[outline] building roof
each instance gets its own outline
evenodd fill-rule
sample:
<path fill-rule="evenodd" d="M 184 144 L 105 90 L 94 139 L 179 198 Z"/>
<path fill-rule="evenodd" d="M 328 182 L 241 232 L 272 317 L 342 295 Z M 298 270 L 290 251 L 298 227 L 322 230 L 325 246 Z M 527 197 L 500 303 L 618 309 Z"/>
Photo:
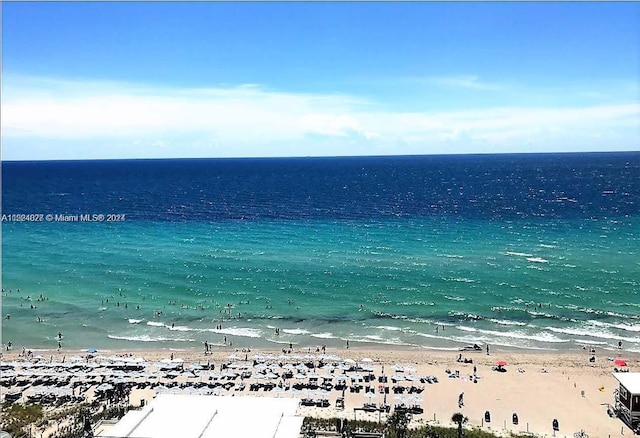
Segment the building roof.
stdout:
<path fill-rule="evenodd" d="M 288 398 L 215 396 L 197 395 L 160 394 L 149 404 L 140 410 L 127 413 L 118 423 L 104 433 L 102 437 L 137 438 L 213 438 L 238 437 L 267 438 L 297 438 L 300 434 L 303 418 L 295 415 L 299 403 L 298 399 Z"/>
<path fill-rule="evenodd" d="M 617 373 L 613 373 L 613 375 L 620 383 L 623 386 L 632 394 L 640 394 L 640 373 L 636 372 L 635 373 L 627 372 L 619 372 Z"/>

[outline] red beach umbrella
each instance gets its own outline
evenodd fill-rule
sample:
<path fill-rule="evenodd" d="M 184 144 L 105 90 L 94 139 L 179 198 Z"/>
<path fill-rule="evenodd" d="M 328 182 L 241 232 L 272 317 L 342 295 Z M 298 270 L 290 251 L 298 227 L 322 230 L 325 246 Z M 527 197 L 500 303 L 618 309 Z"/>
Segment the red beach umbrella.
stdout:
<path fill-rule="evenodd" d="M 500 360 L 496 362 L 496 365 L 501 366 L 506 366 L 507 364 L 508 363 L 504 360 Z"/>
<path fill-rule="evenodd" d="M 627 366 L 627 362 L 623 359 L 622 358 L 618 358 L 614 360 L 614 364 L 617 366 L 621 366 L 622 367 Z"/>

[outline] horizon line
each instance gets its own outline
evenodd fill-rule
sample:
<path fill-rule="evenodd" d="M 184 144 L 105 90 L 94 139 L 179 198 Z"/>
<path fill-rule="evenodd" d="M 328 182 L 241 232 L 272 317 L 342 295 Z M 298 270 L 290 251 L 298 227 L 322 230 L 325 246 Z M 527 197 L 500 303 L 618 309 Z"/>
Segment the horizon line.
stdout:
<path fill-rule="evenodd" d="M 434 157 L 475 156 L 488 156 L 495 155 L 506 156 L 545 155 L 586 155 L 609 154 L 639 154 L 640 150 L 607 150 L 605 151 L 549 151 L 533 152 L 485 152 L 463 153 L 438 153 L 416 154 L 344 155 L 336 155 L 264 156 L 213 157 L 149 157 L 77 158 L 41 159 L 10 159 L 0 158 L 0 163 L 8 162 L 15 163 L 48 162 L 77 162 L 100 161 L 165 161 L 174 160 L 178 161 L 197 160 L 262 160 L 295 159 L 322 159 L 377 158 L 401 158 Z"/>

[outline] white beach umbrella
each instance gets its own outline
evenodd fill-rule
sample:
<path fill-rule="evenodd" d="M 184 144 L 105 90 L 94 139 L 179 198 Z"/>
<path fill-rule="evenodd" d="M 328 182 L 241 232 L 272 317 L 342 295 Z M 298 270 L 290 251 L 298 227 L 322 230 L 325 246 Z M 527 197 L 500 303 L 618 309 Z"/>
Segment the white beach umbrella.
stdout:
<path fill-rule="evenodd" d="M 406 403 L 407 399 L 405 395 L 401 394 L 395 394 L 393 398 L 394 398 L 394 402 L 398 404 L 402 404 Z"/>
<path fill-rule="evenodd" d="M 363 395 L 367 398 L 371 400 L 373 400 L 376 396 L 375 392 L 367 392 Z"/>

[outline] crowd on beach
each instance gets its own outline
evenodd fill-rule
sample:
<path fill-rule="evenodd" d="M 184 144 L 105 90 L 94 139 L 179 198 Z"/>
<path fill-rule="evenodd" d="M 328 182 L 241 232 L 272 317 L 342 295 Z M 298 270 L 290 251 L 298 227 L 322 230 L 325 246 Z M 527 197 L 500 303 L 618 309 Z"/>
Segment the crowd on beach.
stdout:
<path fill-rule="evenodd" d="M 142 351 L 120 354 L 77 352 L 51 352 L 44 356 L 42 351 L 8 352 L 1 358 L 3 393 L 20 394 L 21 401 L 35 400 L 43 396 L 43 392 L 71 388 L 75 397 L 81 396 L 100 401 L 116 388 L 126 391 L 133 406 L 152 398 L 156 393 L 169 392 L 217 395 L 255 395 L 271 397 L 298 397 L 301 401 L 300 410 L 303 415 L 327 417 L 334 416 L 376 419 L 391 414 L 396 408 L 412 411 L 415 421 L 444 423 L 454 410 L 459 409 L 470 418 L 470 423 L 496 429 L 498 418 L 510 419 L 515 412 L 523 421 L 518 425 L 510 424 L 508 430 L 521 431 L 528 426 L 531 431 L 544 432 L 554 418 L 564 427 L 584 427 L 595 431 L 620 430 L 620 424 L 611 422 L 597 410 L 576 411 L 575 418 L 560 415 L 549 406 L 548 394 L 555 393 L 558 403 L 583 404 L 584 398 L 602 403 L 612 403 L 611 394 L 603 388 L 613 389 L 609 360 L 591 364 L 587 361 L 592 350 L 568 356 L 559 367 L 556 356 L 497 353 L 508 360 L 497 360 L 481 351 L 444 352 L 364 350 L 356 348 L 322 352 L 322 346 L 298 348 L 291 352 L 272 353 L 229 347 L 214 347 L 207 343 L 204 352 L 186 351 Z M 485 411 L 491 411 L 493 423 L 488 424 L 483 421 Z M 518 372 L 505 372 L 517 368 Z"/>

